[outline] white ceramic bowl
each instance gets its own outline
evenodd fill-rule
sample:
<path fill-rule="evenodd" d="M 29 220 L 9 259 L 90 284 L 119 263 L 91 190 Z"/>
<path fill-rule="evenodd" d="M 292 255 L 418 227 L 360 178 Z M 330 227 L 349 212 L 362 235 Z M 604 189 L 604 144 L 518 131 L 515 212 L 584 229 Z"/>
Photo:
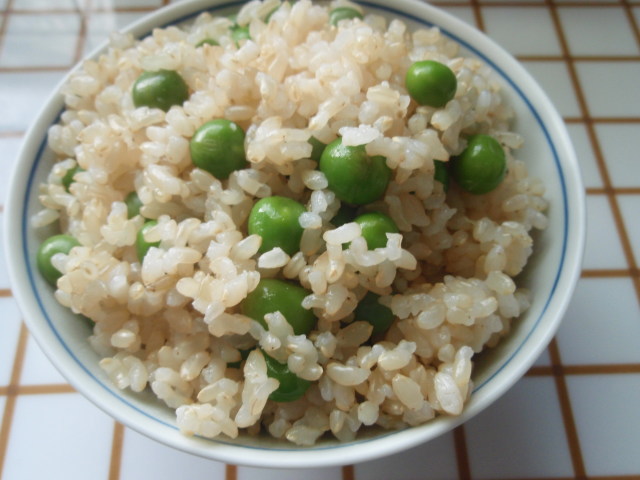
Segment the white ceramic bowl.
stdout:
<path fill-rule="evenodd" d="M 523 375 L 547 345 L 558 328 L 579 275 L 584 242 L 585 214 L 583 190 L 577 162 L 563 121 L 545 94 L 520 64 L 500 47 L 477 30 L 441 11 L 416 0 L 368 0 L 362 4 L 368 10 L 399 18 L 411 25 L 436 25 L 443 33 L 462 45 L 464 54 L 479 57 L 496 71 L 504 87 L 506 96 L 517 112 L 515 128 L 527 141 L 517 157 L 526 161 L 531 174 L 545 179 L 550 204 L 548 229 L 537 237 L 536 251 L 521 281 L 534 292 L 532 305 L 498 347 L 481 356 L 474 370 L 475 390 L 462 415 L 455 417 L 440 417 L 422 426 L 391 432 L 372 431 L 347 444 L 326 441 L 308 449 L 280 443 L 266 437 L 210 440 L 183 436 L 176 428 L 173 411 L 160 405 L 151 395 L 141 395 L 116 389 L 98 366 L 98 357 L 86 342 L 90 327 L 83 328 L 69 318 L 72 314 L 54 300 L 51 289 L 36 272 L 35 255 L 39 241 L 29 223 L 30 216 L 38 210 L 37 189 L 50 167 L 52 155 L 46 146 L 47 128 L 56 121 L 63 107 L 62 97 L 56 89 L 28 133 L 17 161 L 5 210 L 7 255 L 14 293 L 30 330 L 45 353 L 74 387 L 106 412 L 124 424 L 154 439 L 187 452 L 229 463 L 271 467 L 310 467 L 353 463 L 394 453 L 435 438 L 474 416 L 495 401 Z M 153 28 L 187 20 L 204 9 L 228 15 L 242 4 L 223 0 L 191 0 L 161 9 L 128 28 L 136 37 L 144 37 Z"/>

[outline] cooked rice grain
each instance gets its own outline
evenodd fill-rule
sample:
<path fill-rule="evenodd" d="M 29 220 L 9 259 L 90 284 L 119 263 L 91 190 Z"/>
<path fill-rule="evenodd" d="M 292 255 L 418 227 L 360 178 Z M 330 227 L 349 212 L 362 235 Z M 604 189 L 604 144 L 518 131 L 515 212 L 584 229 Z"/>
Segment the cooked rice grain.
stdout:
<path fill-rule="evenodd" d="M 348 20 L 330 28 L 327 7 L 305 0 L 282 4 L 277 0 L 252 1 L 239 10 L 237 23 L 248 26 L 252 38 L 237 47 L 229 35 L 230 20 L 203 13 L 188 25 L 158 29 L 142 40 L 114 33 L 110 48 L 95 60 L 87 60 L 62 90 L 67 107 L 58 124 L 49 129 L 49 146 L 59 159 L 40 188 L 41 210 L 31 220 L 35 228 L 57 222 L 82 245 L 51 260 L 63 274 L 54 293 L 60 303 L 96 322 L 89 342 L 102 359 L 99 364 L 118 389 L 149 390 L 176 412 L 176 423 L 185 434 L 209 437 L 267 434 L 301 445 L 312 445 L 328 432 L 341 441 L 352 441 L 362 427 L 395 429 L 424 423 L 439 415 L 460 415 L 472 390 L 472 356 L 497 343 L 530 302 L 514 278 L 524 269 L 534 248 L 532 230 L 546 228 L 544 183 L 528 176 L 526 165 L 515 157 L 523 139 L 509 127 L 513 115 L 490 68 L 477 59 L 460 56 L 457 45 L 434 28 L 409 31 L 405 23 L 365 12 L 364 20 Z M 385 156 L 394 176 L 384 197 L 369 207 L 391 216 L 401 233 L 389 235 L 385 247 L 369 250 L 358 223 L 330 224 L 341 205 L 311 156 L 311 136 L 327 144 L 341 135 L 347 145 L 364 145 L 368 154 Z M 482 196 L 468 195 L 452 185 L 447 194 L 434 178 L 434 160 L 447 161 L 464 150 L 468 134 L 489 133 L 501 142 L 508 157 L 508 174 L 497 190 Z M 202 123 L 221 116 L 239 123 L 246 132 L 245 147 L 250 166 L 221 181 L 191 165 L 188 141 Z M 297 335 L 279 311 L 265 317 L 268 328 L 238 313 L 238 306 L 263 276 L 294 280 L 313 292 L 302 301 L 319 319 L 309 335 Z M 259 254 L 260 236 L 246 234 L 246 220 L 255 201 L 271 195 L 284 195 L 303 203 L 301 251 L 290 256 L 278 248 Z M 459 81 L 455 98 L 441 109 L 416 105 L 405 91 L 404 74 L 413 61 L 432 59 L 449 65 Z M 185 78 L 191 93 L 188 101 L 167 111 L 133 107 L 130 88 L 143 69 L 175 69 Z M 280 383 L 268 376 L 264 358 L 257 346 L 287 365 L 292 372 L 313 383 L 303 398 L 288 404 L 268 400 Z M 397 319 L 386 333 L 371 338 L 372 326 L 353 312 L 368 290 L 378 294 Z M 146 239 L 158 243 L 140 264 L 133 244 L 144 217 L 158 220 Z M 135 189 L 142 202 L 141 215 L 128 219 L 123 197 Z M 82 169 L 67 193 L 61 182 L 67 171 L 77 165 Z M 193 47 L 203 38 L 216 38 L 221 46 Z M 268 26 L 262 19 L 277 7 Z M 340 0 L 330 6 L 359 6 Z M 241 351 L 252 350 L 242 363 Z"/>

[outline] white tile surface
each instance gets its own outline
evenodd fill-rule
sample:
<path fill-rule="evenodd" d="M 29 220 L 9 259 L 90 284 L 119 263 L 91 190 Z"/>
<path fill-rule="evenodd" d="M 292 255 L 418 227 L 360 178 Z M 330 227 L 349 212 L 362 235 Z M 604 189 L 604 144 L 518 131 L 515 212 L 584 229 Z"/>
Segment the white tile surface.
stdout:
<path fill-rule="evenodd" d="M 8 21 L 7 33 L 0 55 L 0 66 L 7 67 L 40 66 L 71 66 L 74 61 L 74 56 L 80 24 L 79 15 L 73 14 L 30 15 L 11 14 Z M 25 49 L 31 53 L 24 55 Z"/>
<path fill-rule="evenodd" d="M 120 8 L 133 8 L 146 7 L 151 9 L 160 7 L 164 4 L 162 0 L 92 0 L 92 9 L 99 10 L 103 9 L 108 10 Z"/>
<path fill-rule="evenodd" d="M 0 109 L 3 113 L 0 117 L 0 131 L 7 131 L 18 132 L 26 130 L 51 94 L 58 83 L 63 78 L 64 72 L 32 72 L 0 73 L 0 84 L 4 88 L 0 88 Z"/>
<path fill-rule="evenodd" d="M 13 10 L 33 10 L 37 11 L 54 7 L 57 9 L 67 9 L 72 10 L 78 7 L 78 5 L 83 5 L 88 0 L 56 0 L 54 3 L 50 0 L 13 0 Z"/>
<path fill-rule="evenodd" d="M 2 325 L 0 328 L 0 386 L 5 386 L 9 384 L 11 377 L 21 325 L 21 317 L 18 308 L 14 299 L 10 297 L 5 298 L 0 298 L 0 310 L 2 313 Z"/>
<path fill-rule="evenodd" d="M 15 410 L 4 468 L 3 478 L 21 480 L 44 478 L 51 480 L 92 479 L 105 478 L 110 459 L 113 425 L 113 421 L 85 399 L 78 394 L 53 394 L 49 395 L 22 395 L 17 397 Z"/>
<path fill-rule="evenodd" d="M 557 335 L 563 365 L 570 365 L 632 363 L 640 363 L 640 349 L 637 344 L 640 337 L 640 312 L 637 307 L 637 301 L 634 297 L 635 291 L 631 278 L 605 278 L 601 279 L 583 278 L 579 282 L 574 296 Z M 591 302 L 590 298 L 607 298 L 606 302 Z"/>
<path fill-rule="evenodd" d="M 586 188 L 593 187 L 602 187 L 602 181 L 596 160 L 586 128 L 583 124 L 568 124 L 567 128 L 574 146 L 583 177 L 583 181 Z"/>
<path fill-rule="evenodd" d="M 638 432 L 640 432 L 640 410 L 637 403 L 640 398 L 640 374 L 617 374 L 619 375 L 585 376 L 568 377 L 567 383 L 587 474 L 592 476 L 637 475 L 640 470 L 640 457 L 638 450 Z"/>
<path fill-rule="evenodd" d="M 465 425 L 472 479 L 522 478 L 526 476 L 533 477 L 562 477 L 572 475 L 572 468 L 560 408 L 552 378 L 538 377 L 524 377 L 506 394 L 492 406 Z"/>
<path fill-rule="evenodd" d="M 98 12 L 91 14 L 87 23 L 87 34 L 85 39 L 85 43 L 83 51 L 85 56 L 101 45 L 103 41 L 108 40 L 109 36 L 112 32 L 120 30 L 149 13 L 144 11 L 138 12 L 123 13 L 107 12 Z"/>
<path fill-rule="evenodd" d="M 514 55 L 556 55 L 561 53 L 560 45 L 547 8 L 529 7 L 524 8 L 514 7 L 505 7 L 500 9 L 492 8 L 483 8 L 482 12 L 486 32 L 495 40 Z"/>
<path fill-rule="evenodd" d="M 3 240 L 0 240 L 0 288 L 4 289 L 8 289 L 10 286 L 9 276 L 6 265 L 6 251 Z M 4 230 L 5 228 L 4 223 L 5 213 L 0 210 L 0 239 L 4 238 Z"/>
<path fill-rule="evenodd" d="M 529 72 L 537 81 L 549 97 L 561 115 L 567 117 L 576 117 L 581 115 L 580 109 L 576 97 L 575 93 L 566 65 L 561 62 L 526 61 L 522 63 Z"/>
<path fill-rule="evenodd" d="M 471 7 L 463 6 L 444 5 L 439 7 L 450 14 L 470 25 L 477 27 L 477 24 L 473 10 Z"/>
<path fill-rule="evenodd" d="M 576 68 L 579 78 L 591 116 L 614 117 L 633 117 L 637 118 L 640 111 L 640 89 L 637 88 L 638 78 L 640 78 L 640 62 L 576 62 Z"/>
<path fill-rule="evenodd" d="M 626 231 L 630 241 L 636 263 L 637 265 L 640 261 L 640 218 L 638 214 L 640 210 L 640 195 L 619 195 L 617 198 L 622 215 Z"/>
<path fill-rule="evenodd" d="M 637 154 L 640 150 L 640 124 L 598 124 L 596 127 L 596 133 L 604 156 L 611 181 L 617 187 L 636 187 L 640 186 L 640 163 L 637 159 Z"/>
<path fill-rule="evenodd" d="M 342 469 L 339 467 L 324 468 L 304 469 L 268 469 L 244 467 L 238 467 L 237 476 L 237 480 L 297 480 L 301 479 L 308 480 L 342 480 Z"/>
<path fill-rule="evenodd" d="M 558 11 L 567 41 L 570 53 L 576 55 L 596 56 L 601 55 L 635 55 L 639 53 L 638 46 L 632 32 L 632 28 L 622 8 L 583 7 L 579 8 L 561 8 Z M 620 26 L 614 29 L 606 29 L 606 41 L 602 35 L 594 34 L 602 29 L 602 25 L 613 24 Z"/>
<path fill-rule="evenodd" d="M 481 3 L 481 14 L 495 39 L 517 55 L 542 56 L 541 60 L 524 62 L 565 117 L 579 120 L 582 116 L 547 8 L 557 5 L 572 55 L 639 55 L 637 41 L 630 45 L 628 19 L 621 15 L 621 0 L 597 0 L 615 4 L 614 8 L 594 8 L 582 0 L 566 0 L 556 3 L 539 0 L 495 0 L 489 5 Z M 497 403 L 465 426 L 472 478 L 574 478 L 553 377 L 527 375 Z M 3 480 L 109 478 L 114 423 L 77 394 L 32 394 L 18 396 L 7 451 L 0 450 L 5 462 Z M 640 398 L 640 375 L 568 376 L 571 407 L 580 438 L 581 454 L 590 477 L 609 478 L 613 475 L 639 476 L 640 466 L 637 444 L 640 421 L 636 399 Z M 583 278 L 557 338 L 561 357 L 565 365 L 603 364 L 638 361 L 639 302 L 630 278 Z M 6 59 L 38 67 L 39 62 L 67 62 L 76 51 L 71 28 L 19 42 L 34 25 L 28 22 L 20 30 L 7 30 L 6 46 L 0 54 L 0 172 L 13 162 L 20 137 L 2 136 L 2 132 L 24 132 L 63 74 L 63 70 L 27 73 L 1 67 Z M 224 465 L 175 451 L 126 429 L 122 446 L 119 480 L 147 479 L 221 480 L 227 478 Z M 640 61 L 578 62 L 577 70 L 591 116 L 640 116 L 639 88 Z M 353 480 L 458 478 L 453 434 L 448 434 L 432 442 L 400 454 L 355 466 Z M 124 26 L 164 2 L 160 0 L 12 0 L 13 9 L 29 10 L 92 9 L 83 51 L 89 50 L 115 27 Z M 614 187 L 639 187 L 639 136 L 636 122 L 622 123 L 593 123 Z M 591 269 L 628 269 L 605 195 L 588 194 L 589 234 L 585 267 Z M 14 360 L 20 316 L 10 298 L 0 298 L 0 387 L 6 386 Z M 29 338 L 20 384 L 34 386 L 65 381 Z M 287 471 L 238 467 L 237 480 L 303 479 L 346 480 L 339 468 Z M 568 127 L 575 144 L 587 187 L 600 189 L 603 185 L 584 123 L 570 123 Z M 640 262 L 640 195 L 618 194 L 617 199 L 636 258 Z M 28 59 L 15 54 L 14 47 L 65 37 L 66 50 L 47 44 L 42 51 L 53 52 L 49 57 L 36 50 Z M 446 0 L 438 3 L 447 11 L 469 23 L 474 23 L 474 5 L 468 1 Z M 3 252 L 0 256 L 0 289 L 9 287 Z M 539 368 L 552 365 L 547 349 L 534 364 Z M 640 24 L 640 6 L 632 1 L 633 18 Z M 6 180 L 0 180 L 0 197 L 6 193 Z M 0 395 L 0 416 L 8 398 Z M 543 59 L 549 55 L 558 57 L 554 62 Z M 593 32 L 604 32 L 607 42 Z M 566 2 L 576 2 L 575 7 L 567 8 Z M 8 0 L 0 0 L 1 10 Z"/>
<path fill-rule="evenodd" d="M 545 349 L 534 363 L 533 366 L 539 367 L 542 366 L 549 366 L 552 364 L 548 349 Z"/>
<path fill-rule="evenodd" d="M 22 144 L 22 138 L 18 136 L 14 137 L 0 137 L 0 171 L 6 173 L 0 176 L 0 204 L 4 205 L 6 201 L 10 177 L 7 173 L 11 171 L 16 161 L 19 149 Z"/>
<path fill-rule="evenodd" d="M 125 429 L 122 457 L 120 480 L 138 480 L 142 479 L 165 480 L 175 480 L 179 479 L 200 480 L 220 479 L 224 478 L 225 466 L 221 463 L 215 462 L 181 452 L 154 441 L 130 429 Z"/>
<path fill-rule="evenodd" d="M 21 378 L 21 384 L 26 385 L 59 384 L 66 384 L 67 382 L 41 350 L 37 343 L 30 335 L 27 342 L 26 351 Z"/>
<path fill-rule="evenodd" d="M 453 434 L 448 433 L 425 444 L 393 456 L 359 464 L 355 468 L 355 475 L 358 480 L 411 480 L 421 478 L 432 480 L 439 479 L 450 479 L 458 476 Z"/>
<path fill-rule="evenodd" d="M 627 265 L 609 205 L 607 197 L 603 195 L 593 195 L 587 197 L 586 201 L 587 205 L 587 228 L 585 252 L 583 264 L 583 268 L 588 269 L 626 269 Z"/>

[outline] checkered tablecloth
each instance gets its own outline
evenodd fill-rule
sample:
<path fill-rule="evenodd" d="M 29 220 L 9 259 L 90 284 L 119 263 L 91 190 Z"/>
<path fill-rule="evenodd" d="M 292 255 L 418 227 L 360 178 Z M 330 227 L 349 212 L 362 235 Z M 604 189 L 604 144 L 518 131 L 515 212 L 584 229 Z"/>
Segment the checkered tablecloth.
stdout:
<path fill-rule="evenodd" d="M 0 480 L 60 479 L 249 480 L 255 479 L 356 480 L 543 478 L 548 479 L 640 479 L 640 214 L 640 4 L 639 0 L 452 0 L 435 2 L 438 6 L 486 32 L 516 56 L 547 91 L 567 123 L 577 151 L 587 189 L 588 233 L 584 269 L 573 301 L 557 336 L 529 372 L 497 403 L 461 427 L 423 446 L 380 460 L 350 466 L 300 471 L 264 470 L 214 462 L 184 454 L 154 442 L 112 420 L 72 389 L 50 364 L 26 330 L 12 295 L 2 254 L 0 258 Z M 111 32 L 169 2 L 161 0 L 0 0 L 0 203 L 6 196 L 8 176 L 26 129 L 54 87 L 67 70 Z"/>

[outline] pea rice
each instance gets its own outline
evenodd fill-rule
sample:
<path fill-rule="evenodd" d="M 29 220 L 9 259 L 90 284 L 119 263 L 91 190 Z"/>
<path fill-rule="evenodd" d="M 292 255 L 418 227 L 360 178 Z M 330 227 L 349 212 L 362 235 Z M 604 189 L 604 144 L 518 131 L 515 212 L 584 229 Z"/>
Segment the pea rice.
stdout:
<path fill-rule="evenodd" d="M 547 227 L 543 181 L 528 176 L 526 165 L 515 156 L 524 139 L 509 129 L 513 115 L 490 68 L 477 59 L 459 56 L 459 46 L 432 27 L 411 31 L 400 19 L 388 20 L 343 0 L 328 3 L 251 1 L 241 8 L 235 22 L 249 28 L 250 39 L 235 43 L 230 34 L 231 20 L 203 12 L 190 25 L 157 29 L 141 41 L 124 34 L 113 34 L 110 48 L 96 60 L 87 60 L 63 88 L 66 106 L 59 123 L 49 129 L 49 146 L 58 158 L 40 192 L 41 211 L 33 217 L 34 228 L 56 223 L 82 244 L 51 260 L 61 273 L 54 296 L 63 305 L 95 322 L 89 342 L 102 358 L 100 365 L 118 388 L 141 392 L 149 389 L 176 414 L 177 425 L 185 434 L 209 437 L 267 434 L 302 446 L 313 445 L 327 433 L 344 442 L 355 439 L 360 429 L 375 425 L 389 430 L 418 425 L 441 415 L 460 415 L 472 391 L 472 356 L 498 343 L 529 304 L 529 294 L 516 283 L 534 249 L 532 231 Z M 341 205 L 311 156 L 311 136 L 327 144 L 340 136 L 347 145 L 366 145 L 367 154 L 385 156 L 393 176 L 383 198 L 364 208 L 390 215 L 401 233 L 388 235 L 386 247 L 369 250 L 356 222 L 335 227 L 331 222 Z M 469 195 L 452 183 L 447 193 L 434 177 L 434 160 L 447 162 L 465 149 L 466 138 L 475 133 L 488 133 L 500 142 L 507 156 L 508 174 L 498 188 L 485 195 Z M 232 120 L 245 129 L 245 152 L 250 165 L 221 181 L 191 164 L 188 142 L 200 125 L 216 117 Z M 297 336 L 279 311 L 265 316 L 268 329 L 239 313 L 239 305 L 264 277 L 295 281 L 312 292 L 302 303 L 319 318 L 310 334 Z M 247 216 L 258 199 L 274 195 L 291 197 L 307 207 L 298 220 L 304 229 L 299 252 L 290 255 L 278 248 L 258 255 L 261 237 L 247 234 Z M 404 87 L 404 75 L 413 62 L 429 58 L 445 64 L 457 75 L 456 97 L 441 108 L 417 106 Z M 134 108 L 130 89 L 142 71 L 177 70 L 189 86 L 189 100 L 168 110 Z M 268 375 L 261 350 L 286 364 L 293 373 L 313 383 L 302 399 L 277 403 L 268 399 L 279 383 Z M 396 318 L 384 336 L 371 339 L 371 324 L 353 319 L 353 310 L 368 291 L 377 293 Z M 159 243 L 139 263 L 134 240 L 145 219 L 157 219 L 146 240 Z M 329 25 L 329 12 L 340 5 L 357 9 L 365 17 Z M 128 219 L 125 197 L 135 190 L 142 203 L 140 214 Z M 82 167 L 67 190 L 61 181 L 69 169 Z M 229 365 L 241 361 L 241 350 L 251 350 L 239 369 Z M 221 44 L 195 46 L 207 37 Z"/>

